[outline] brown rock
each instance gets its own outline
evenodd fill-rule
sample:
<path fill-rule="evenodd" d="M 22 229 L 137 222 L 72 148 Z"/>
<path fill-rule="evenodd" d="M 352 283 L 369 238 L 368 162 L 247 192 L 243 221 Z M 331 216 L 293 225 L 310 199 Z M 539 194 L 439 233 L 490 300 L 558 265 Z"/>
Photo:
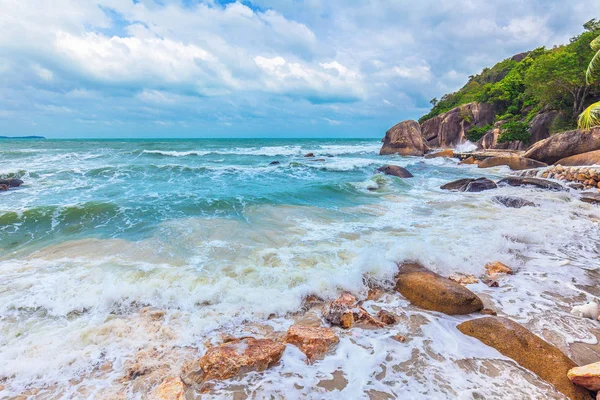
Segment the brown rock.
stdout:
<path fill-rule="evenodd" d="M 382 172 L 386 175 L 390 175 L 395 176 L 401 178 L 410 178 L 414 176 L 405 168 L 399 166 L 393 165 L 388 165 L 386 166 L 381 167 L 376 171 Z"/>
<path fill-rule="evenodd" d="M 471 165 L 478 164 L 478 161 L 472 156 L 469 157 L 459 162 L 459 165 Z"/>
<path fill-rule="evenodd" d="M 538 142 L 531 146 L 523 156 L 529 158 L 550 164 L 556 163 L 558 161 L 565 158 L 584 153 L 600 150 L 600 128 L 596 127 L 588 131 L 574 130 L 561 133 Z"/>
<path fill-rule="evenodd" d="M 307 357 L 309 361 L 313 361 L 317 358 L 326 353 L 331 347 L 339 342 L 339 339 L 332 329 L 324 327 L 311 327 L 295 325 L 289 328 L 286 338 L 286 342 L 298 347 Z"/>
<path fill-rule="evenodd" d="M 341 326 L 346 329 L 351 327 L 354 322 L 354 309 L 357 301 L 353 295 L 347 292 L 343 292 L 339 298 L 326 304 L 323 310 L 324 318 L 333 325 Z"/>
<path fill-rule="evenodd" d="M 451 182 L 450 182 L 440 187 L 440 188 L 444 190 L 459 191 L 465 191 L 467 186 L 476 179 L 470 178 L 463 178 L 465 179 L 461 179 Z"/>
<path fill-rule="evenodd" d="M 9 189 L 8 185 L 4 184 L 0 184 L 0 191 L 5 191 L 9 190 Z"/>
<path fill-rule="evenodd" d="M 482 137 L 476 142 L 478 149 L 490 150 L 491 149 L 514 150 L 525 150 L 527 146 L 524 142 L 520 141 L 504 142 L 501 143 L 497 141 L 502 131 L 500 127 L 501 123 L 497 123 L 495 128 L 491 129 Z"/>
<path fill-rule="evenodd" d="M 396 289 L 414 305 L 423 309 L 440 312 L 451 315 L 468 314 L 481 310 L 484 307 L 482 301 L 471 291 L 459 284 L 434 273 L 418 264 L 402 264 L 397 276 Z"/>
<path fill-rule="evenodd" d="M 350 313 L 345 313 L 341 315 L 339 322 L 339 324 L 342 328 L 347 329 L 351 328 L 354 324 L 354 315 L 351 311 Z"/>
<path fill-rule="evenodd" d="M 384 310 L 380 310 L 377 314 L 377 317 L 383 324 L 388 325 L 392 325 L 396 323 L 397 319 L 395 315 L 389 312 Z"/>
<path fill-rule="evenodd" d="M 508 166 L 512 170 L 522 170 L 545 167 L 547 166 L 547 164 L 534 160 L 516 156 L 510 156 L 502 157 L 490 157 L 483 160 L 478 163 L 478 168 L 487 168 L 499 166 Z"/>
<path fill-rule="evenodd" d="M 489 287 L 496 288 L 500 287 L 499 286 L 499 284 L 496 280 L 492 279 L 484 279 L 481 281 Z"/>
<path fill-rule="evenodd" d="M 495 189 L 498 187 L 496 183 L 488 178 L 478 178 L 469 183 L 466 187 L 464 191 L 467 192 L 480 192 Z"/>
<path fill-rule="evenodd" d="M 566 166 L 575 166 L 600 165 L 600 150 L 596 150 L 594 151 L 588 152 L 575 155 L 563 158 L 555 163 Z"/>
<path fill-rule="evenodd" d="M 531 135 L 530 139 L 530 143 L 532 144 L 550 137 L 550 129 L 553 122 L 556 118 L 560 112 L 554 111 L 542 111 L 533 118 L 530 123 L 530 127 L 529 131 Z"/>
<path fill-rule="evenodd" d="M 310 157 L 314 157 L 314 153 L 310 152 L 312 153 L 308 153 L 303 156 L 308 158 Z"/>
<path fill-rule="evenodd" d="M 380 151 L 380 155 L 398 154 L 404 156 L 423 156 L 425 152 L 429 149 L 421 134 L 421 128 L 417 122 L 409 120 L 400 123 L 388 130 L 383 140 L 383 145 Z"/>
<path fill-rule="evenodd" d="M 182 380 L 178 377 L 174 377 L 166 379 L 157 387 L 153 391 L 151 395 L 151 399 L 156 400 L 185 400 L 185 391 L 186 387 Z"/>
<path fill-rule="evenodd" d="M 262 371 L 275 364 L 279 361 L 285 349 L 285 345 L 281 343 L 268 339 L 260 339 L 248 338 L 228 343 L 208 349 L 206 353 L 200 360 L 200 365 L 205 375 L 205 380 L 224 380 L 240 374 L 252 371 Z"/>
<path fill-rule="evenodd" d="M 493 278 L 499 275 L 503 274 L 507 274 L 511 275 L 513 274 L 513 270 L 511 268 L 504 264 L 500 262 L 496 261 L 497 262 L 492 262 L 485 265 L 485 268 L 489 276 Z"/>
<path fill-rule="evenodd" d="M 497 314 L 497 312 L 491 309 L 485 308 L 481 310 L 480 313 L 484 315 L 489 315 L 496 316 Z"/>
<path fill-rule="evenodd" d="M 552 385 L 560 392 L 571 399 L 590 399 L 589 393 L 584 389 L 573 384 L 567 377 L 567 372 L 577 365 L 556 347 L 540 338 L 516 322 L 505 318 L 492 316 L 472 320 L 461 323 L 457 328 L 464 334 L 475 338 L 487 345 L 494 348 L 507 357 L 511 358 L 523 367 L 531 371 Z"/>
<path fill-rule="evenodd" d="M 446 149 L 444 150 L 432 153 L 427 154 L 423 157 L 427 159 L 440 158 L 454 158 L 454 150 L 450 149 Z"/>
<path fill-rule="evenodd" d="M 503 179 L 498 182 L 499 185 L 522 186 L 533 186 L 542 189 L 550 190 L 555 191 L 567 191 L 568 189 L 558 183 L 543 179 L 538 178 L 526 177 L 515 177 L 511 176 Z"/>
<path fill-rule="evenodd" d="M 392 340 L 393 339 L 401 343 L 404 343 L 406 341 L 406 337 L 402 336 L 404 335 L 397 334 L 397 335 L 392 336 Z"/>
<path fill-rule="evenodd" d="M 450 276 L 447 278 L 462 285 L 466 285 L 478 283 L 479 282 L 477 278 L 475 276 L 471 275 L 457 274 L 455 274 Z"/>
<path fill-rule="evenodd" d="M 572 382 L 589 390 L 596 391 L 600 391 L 600 362 L 595 363 L 579 367 L 576 367 L 568 371 L 568 377 Z"/>
<path fill-rule="evenodd" d="M 585 192 L 581 194 L 581 201 L 592 204 L 600 204 L 600 193 L 586 192 Z"/>

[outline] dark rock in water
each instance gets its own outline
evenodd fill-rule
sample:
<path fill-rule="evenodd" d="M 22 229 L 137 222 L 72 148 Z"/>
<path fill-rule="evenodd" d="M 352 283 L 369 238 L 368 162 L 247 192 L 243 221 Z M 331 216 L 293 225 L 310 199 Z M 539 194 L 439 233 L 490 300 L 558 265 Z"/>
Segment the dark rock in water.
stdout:
<path fill-rule="evenodd" d="M 538 178 L 526 177 L 508 177 L 503 179 L 498 182 L 499 185 L 522 186 L 534 186 L 538 188 L 555 191 L 567 191 L 568 189 L 558 183 L 543 179 Z"/>
<path fill-rule="evenodd" d="M 529 206 L 532 207 L 536 207 L 536 204 L 530 201 L 518 197 L 496 196 L 492 199 L 497 202 L 508 208 L 520 208 Z"/>
<path fill-rule="evenodd" d="M 312 153 L 308 153 L 303 156 L 305 157 L 314 157 L 314 153 L 310 152 Z"/>
<path fill-rule="evenodd" d="M 280 163 L 280 161 L 273 161 L 268 165 L 279 165 Z"/>
<path fill-rule="evenodd" d="M 489 179 L 485 178 L 478 178 L 467 185 L 464 191 L 467 192 L 480 192 L 497 188 L 496 183 Z"/>
<path fill-rule="evenodd" d="M 585 189 L 585 185 L 584 185 L 580 183 L 571 183 L 567 185 L 570 188 L 576 190 L 581 190 Z"/>
<path fill-rule="evenodd" d="M 324 158 L 320 158 L 318 159 L 312 159 L 307 161 L 311 161 L 316 162 L 322 162 L 326 160 Z"/>
<path fill-rule="evenodd" d="M 335 155 L 328 154 L 327 157 L 329 158 L 333 158 L 334 156 Z"/>
<path fill-rule="evenodd" d="M 383 145 L 380 151 L 380 155 L 398 154 L 402 156 L 423 156 L 426 150 L 430 150 L 421 134 L 421 128 L 417 121 L 408 120 L 398 124 L 388 130 L 383 140 Z"/>
<path fill-rule="evenodd" d="M 9 189 L 8 185 L 4 184 L 0 184 L 0 191 L 7 191 Z"/>
<path fill-rule="evenodd" d="M 0 179 L 0 184 L 2 185 L 6 185 L 10 188 L 18 187 L 24 183 L 22 180 L 13 178 L 9 178 L 11 179 Z"/>
<path fill-rule="evenodd" d="M 465 191 L 466 187 L 472 182 L 476 180 L 472 178 L 463 178 L 465 179 L 460 179 L 446 184 L 440 187 L 440 188 L 444 190 L 459 191 Z"/>
<path fill-rule="evenodd" d="M 386 165 L 388 166 L 381 167 L 376 171 L 382 172 L 386 175 L 390 175 L 399 177 L 400 178 L 410 178 L 414 176 L 406 169 L 402 167 L 393 165 Z"/>
<path fill-rule="evenodd" d="M 581 200 L 581 201 L 592 204 L 600 204 L 600 193 L 588 192 L 584 192 L 586 193 L 582 193 Z"/>

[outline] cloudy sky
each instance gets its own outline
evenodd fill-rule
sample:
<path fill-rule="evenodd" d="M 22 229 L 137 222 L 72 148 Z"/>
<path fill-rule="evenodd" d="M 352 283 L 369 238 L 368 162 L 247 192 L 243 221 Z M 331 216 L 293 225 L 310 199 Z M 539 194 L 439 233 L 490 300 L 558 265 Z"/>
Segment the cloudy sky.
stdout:
<path fill-rule="evenodd" d="M 513 54 L 541 46 L 567 42 L 570 37 L 582 31 L 582 24 L 593 17 L 600 17 L 600 2 L 588 0 L 255 0 L 243 1 L 181 0 L 0 0 L 0 135 L 44 135 L 48 137 L 309 137 L 381 137 L 387 128 L 404 119 L 419 117 L 429 109 L 429 100 L 462 87 L 468 76 Z"/>

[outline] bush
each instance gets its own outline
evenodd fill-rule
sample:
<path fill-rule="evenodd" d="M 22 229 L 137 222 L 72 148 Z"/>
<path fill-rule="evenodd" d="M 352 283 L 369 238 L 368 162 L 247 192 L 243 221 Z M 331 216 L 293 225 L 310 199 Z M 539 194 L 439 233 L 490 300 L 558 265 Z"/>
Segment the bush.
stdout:
<path fill-rule="evenodd" d="M 469 130 L 468 131 L 466 135 L 467 139 L 473 142 L 475 142 L 482 138 L 487 132 L 493 128 L 493 126 L 489 124 L 482 127 L 474 127 Z"/>
<path fill-rule="evenodd" d="M 498 143 L 503 143 L 516 141 L 529 142 L 531 135 L 529 132 L 529 127 L 527 123 L 516 121 L 512 121 L 506 123 L 502 125 L 500 134 L 498 138 Z"/>

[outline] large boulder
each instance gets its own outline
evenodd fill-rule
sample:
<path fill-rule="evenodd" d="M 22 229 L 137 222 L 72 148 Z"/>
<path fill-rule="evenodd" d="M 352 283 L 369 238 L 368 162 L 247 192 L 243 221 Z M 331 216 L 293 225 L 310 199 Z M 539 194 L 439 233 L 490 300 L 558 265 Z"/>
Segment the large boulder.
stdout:
<path fill-rule="evenodd" d="M 512 176 L 501 179 L 498 183 L 501 187 L 502 185 L 517 186 L 533 186 L 542 189 L 550 190 L 555 191 L 568 191 L 568 189 L 558 183 L 543 179 L 530 177 L 520 177 Z"/>
<path fill-rule="evenodd" d="M 496 183 L 485 177 L 475 179 L 473 178 L 466 178 L 457 180 L 446 184 L 440 187 L 441 189 L 446 190 L 464 192 L 479 192 L 493 189 L 497 188 Z"/>
<path fill-rule="evenodd" d="M 568 157 L 563 158 L 556 162 L 557 165 L 568 166 L 579 166 L 600 165 L 600 150 L 596 150 L 594 151 L 588 152 Z"/>
<path fill-rule="evenodd" d="M 473 313 L 483 309 L 483 304 L 480 298 L 468 289 L 457 283 L 449 279 L 443 277 L 433 272 L 418 264 L 402 264 L 400 268 L 399 272 L 396 278 L 396 289 L 415 306 L 428 310 L 440 312 L 450 315 L 460 315 Z"/>
<path fill-rule="evenodd" d="M 522 157 L 516 156 L 500 156 L 496 157 L 490 157 L 480 161 L 478 164 L 478 168 L 487 168 L 499 166 L 508 166 L 512 170 L 521 170 L 545 167 L 548 165 L 545 163 L 530 159 Z"/>
<path fill-rule="evenodd" d="M 447 149 L 443 150 L 431 153 L 425 155 L 424 159 L 443 158 L 455 158 L 454 151 L 455 150 L 450 149 Z"/>
<path fill-rule="evenodd" d="M 410 178 L 414 176 L 405 168 L 399 166 L 393 165 L 387 165 L 382 167 L 381 167 L 376 170 L 385 174 L 385 175 L 389 175 L 394 176 L 401 178 Z"/>
<path fill-rule="evenodd" d="M 396 125 L 387 131 L 383 141 L 383 145 L 380 151 L 380 155 L 398 154 L 404 156 L 423 156 L 425 152 L 429 149 L 421 134 L 421 128 L 417 121 L 407 120 Z"/>
<path fill-rule="evenodd" d="M 309 361 L 313 361 L 324 354 L 333 346 L 339 342 L 339 338 L 332 329 L 324 327 L 314 327 L 294 325 L 287 331 L 286 342 L 298 347 L 307 357 Z"/>
<path fill-rule="evenodd" d="M 494 106 L 489 104 L 475 102 L 457 107 L 443 114 L 439 115 L 424 122 L 421 126 L 422 135 L 431 147 L 453 148 L 457 145 L 465 142 L 467 132 L 472 128 L 476 126 L 481 127 L 493 123 L 496 115 L 496 110 Z"/>
<path fill-rule="evenodd" d="M 476 146 L 480 149 L 488 150 L 491 149 L 516 150 L 523 150 L 527 148 L 527 146 L 524 142 L 520 141 L 506 142 L 501 143 L 497 141 L 501 132 L 500 126 L 496 126 L 488 131 L 487 133 L 476 142 Z"/>
<path fill-rule="evenodd" d="M 502 205 L 508 208 L 536 207 L 536 204 L 532 202 L 519 197 L 499 196 L 494 196 L 493 200 Z"/>
<path fill-rule="evenodd" d="M 592 399 L 589 392 L 583 388 L 576 386 L 568 379 L 567 374 L 569 370 L 577 366 L 574 362 L 556 347 L 537 336 L 519 324 L 506 318 L 498 317 L 485 317 L 464 322 L 456 327 L 464 334 L 476 338 L 485 344 L 496 349 L 503 355 L 512 359 L 525 368 L 531 371 L 552 385 L 560 392 L 572 400 Z"/>
<path fill-rule="evenodd" d="M 581 386 L 593 391 L 600 391 L 600 362 L 595 363 L 579 367 L 575 367 L 568 372 L 568 378 L 574 383 Z"/>
<path fill-rule="evenodd" d="M 529 132 L 531 136 L 529 142 L 533 144 L 539 141 L 546 139 L 550 137 L 550 129 L 553 122 L 559 114 L 559 111 L 543 111 L 539 113 L 533 118 L 529 124 L 530 125 Z"/>
<path fill-rule="evenodd" d="M 600 150 L 600 127 L 596 127 L 588 131 L 575 130 L 564 132 L 538 142 L 531 146 L 523 156 L 529 158 L 549 164 L 552 164 L 564 158 L 584 153 Z"/>
<path fill-rule="evenodd" d="M 0 179 L 0 185 L 6 185 L 10 188 L 18 187 L 22 185 L 24 183 L 22 180 L 14 178 L 11 178 L 7 179 Z"/>

